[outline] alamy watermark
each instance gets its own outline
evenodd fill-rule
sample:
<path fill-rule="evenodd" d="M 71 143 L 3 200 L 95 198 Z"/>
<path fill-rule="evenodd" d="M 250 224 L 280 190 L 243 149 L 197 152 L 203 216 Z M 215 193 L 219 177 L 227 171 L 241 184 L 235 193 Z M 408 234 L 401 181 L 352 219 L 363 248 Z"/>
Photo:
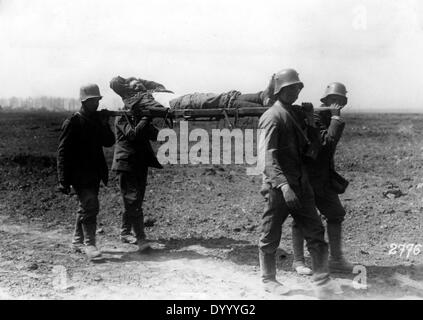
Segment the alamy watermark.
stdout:
<path fill-rule="evenodd" d="M 58 291 L 62 291 L 67 289 L 71 286 L 69 286 L 69 282 L 67 270 L 65 266 L 59 265 L 55 265 L 52 269 L 52 276 L 53 274 L 52 284 L 53 288 Z"/>
<path fill-rule="evenodd" d="M 210 134 L 206 129 L 198 128 L 189 131 L 189 123 L 181 120 L 178 133 L 176 129 L 164 129 L 160 130 L 157 140 L 164 143 L 159 147 L 157 154 L 158 161 L 163 164 L 190 164 L 194 165 L 203 164 L 225 165 L 234 164 L 241 164 L 248 165 L 247 170 L 247 175 L 258 175 L 262 173 L 264 153 L 257 149 L 263 145 L 264 133 L 262 129 L 212 129 Z"/>
<path fill-rule="evenodd" d="M 352 281 L 352 285 L 354 289 L 359 290 L 366 290 L 368 289 L 367 280 L 367 270 L 365 266 L 361 265 L 355 265 L 352 272 L 356 275 Z"/>
<path fill-rule="evenodd" d="M 364 5 L 358 5 L 360 6 L 356 6 L 353 10 L 353 16 L 352 25 L 353 29 L 359 31 L 363 31 L 367 30 L 368 26 L 368 14 L 367 7 Z"/>

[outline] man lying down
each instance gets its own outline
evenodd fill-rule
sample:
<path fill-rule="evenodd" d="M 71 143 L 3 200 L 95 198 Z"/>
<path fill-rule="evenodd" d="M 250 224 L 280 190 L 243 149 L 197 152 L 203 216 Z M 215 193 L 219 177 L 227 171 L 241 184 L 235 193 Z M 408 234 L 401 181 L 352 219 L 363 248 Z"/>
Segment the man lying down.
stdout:
<path fill-rule="evenodd" d="M 159 108 L 161 107 L 173 109 L 206 109 L 229 108 L 245 108 L 262 107 L 267 105 L 269 98 L 267 93 L 268 89 L 252 94 L 244 94 L 235 90 L 220 94 L 208 93 L 195 93 L 183 95 L 178 95 L 167 89 L 162 84 L 152 81 L 145 80 L 133 77 L 125 78 L 118 76 L 110 80 L 110 86 L 112 90 L 122 98 L 126 109 L 133 110 L 133 108 Z"/>

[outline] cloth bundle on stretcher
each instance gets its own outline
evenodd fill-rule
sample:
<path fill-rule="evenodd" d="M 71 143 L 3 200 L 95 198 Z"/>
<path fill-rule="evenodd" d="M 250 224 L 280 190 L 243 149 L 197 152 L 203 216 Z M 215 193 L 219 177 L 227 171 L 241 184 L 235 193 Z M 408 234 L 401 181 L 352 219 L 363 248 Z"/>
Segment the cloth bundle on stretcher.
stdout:
<path fill-rule="evenodd" d="M 204 109 L 229 108 L 252 107 L 259 107 L 263 106 L 262 92 L 255 94 L 243 95 L 238 91 L 234 90 L 222 94 L 206 93 L 195 93 L 183 95 L 172 100 L 169 103 L 171 109 Z"/>
<path fill-rule="evenodd" d="M 161 107 L 173 110 L 214 109 L 227 109 L 250 108 L 263 108 L 266 102 L 267 97 L 266 90 L 251 94 L 244 94 L 235 90 L 220 94 L 208 93 L 193 93 L 175 97 L 166 103 L 160 103 L 157 95 L 161 92 L 170 92 L 161 84 L 151 81 L 141 79 L 131 78 L 126 79 L 119 76 L 112 79 L 110 83 L 111 89 L 121 97 L 125 105 L 126 110 L 136 111 L 140 109 L 156 109 Z"/>

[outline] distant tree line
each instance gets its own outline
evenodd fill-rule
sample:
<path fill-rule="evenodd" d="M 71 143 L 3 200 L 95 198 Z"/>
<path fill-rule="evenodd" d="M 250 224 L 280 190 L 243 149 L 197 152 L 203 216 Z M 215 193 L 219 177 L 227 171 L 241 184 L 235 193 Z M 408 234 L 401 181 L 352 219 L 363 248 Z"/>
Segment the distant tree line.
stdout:
<path fill-rule="evenodd" d="M 62 112 L 65 111 L 75 111 L 79 109 L 80 103 L 78 99 L 72 98 L 50 97 L 48 96 L 20 98 L 18 97 L 4 98 L 0 98 L 0 111 L 30 111 L 34 110 Z"/>

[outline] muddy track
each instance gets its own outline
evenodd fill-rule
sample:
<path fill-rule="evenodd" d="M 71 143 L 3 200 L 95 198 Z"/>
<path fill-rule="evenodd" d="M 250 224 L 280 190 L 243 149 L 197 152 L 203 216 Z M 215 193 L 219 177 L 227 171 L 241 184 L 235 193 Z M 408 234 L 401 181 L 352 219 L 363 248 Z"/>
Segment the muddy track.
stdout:
<path fill-rule="evenodd" d="M 63 229 L 53 229 L 46 231 L 42 225 L 32 224 L 14 224 L 2 215 L 0 233 L 3 242 L 0 259 L 0 299 L 178 299 L 315 299 L 309 278 L 296 276 L 289 268 L 290 260 L 289 256 L 279 261 L 278 279 L 291 288 L 292 292 L 289 296 L 281 297 L 265 293 L 260 286 L 258 265 L 252 253 L 257 251 L 254 245 L 223 243 L 213 246 L 200 241 L 196 244 L 186 244 L 171 242 L 155 242 L 151 250 L 144 254 L 136 253 L 136 247 L 119 243 L 114 237 L 103 236 L 99 237 L 103 258 L 94 262 L 87 261 L 83 255 L 72 253 L 69 247 L 71 236 Z M 334 298 L 339 299 L 423 299 L 423 292 L 419 286 L 423 272 L 417 268 L 406 269 L 398 267 L 370 273 L 367 282 L 367 289 L 357 289 L 352 282 L 355 275 L 333 275 L 343 292 Z M 230 255 L 237 255 L 237 252 L 247 252 L 244 264 L 240 258 L 234 259 Z"/>

